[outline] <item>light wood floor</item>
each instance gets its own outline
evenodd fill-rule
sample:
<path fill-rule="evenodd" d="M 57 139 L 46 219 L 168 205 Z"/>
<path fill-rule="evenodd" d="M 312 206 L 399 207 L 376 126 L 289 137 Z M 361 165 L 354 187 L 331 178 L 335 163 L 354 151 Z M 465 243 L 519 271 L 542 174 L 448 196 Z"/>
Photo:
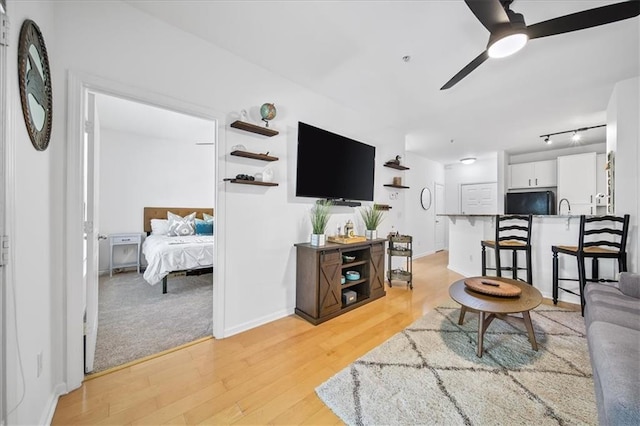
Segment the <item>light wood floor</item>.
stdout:
<path fill-rule="evenodd" d="M 320 325 L 314 326 L 299 317 L 293 315 L 237 335 L 221 340 L 210 339 L 171 353 L 84 382 L 81 388 L 60 398 L 52 424 L 232 424 L 341 424 L 340 420 L 316 396 L 314 389 L 319 385 L 368 351 L 379 345 L 448 298 L 448 286 L 462 276 L 447 270 L 448 252 L 440 252 L 413 261 L 414 289 L 410 291 L 402 282 L 388 289 L 385 297 Z"/>

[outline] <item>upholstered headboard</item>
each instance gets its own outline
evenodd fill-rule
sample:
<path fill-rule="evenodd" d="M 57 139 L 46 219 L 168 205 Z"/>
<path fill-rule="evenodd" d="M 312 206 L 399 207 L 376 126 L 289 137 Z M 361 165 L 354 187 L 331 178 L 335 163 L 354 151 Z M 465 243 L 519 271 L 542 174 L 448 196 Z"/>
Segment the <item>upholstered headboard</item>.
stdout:
<path fill-rule="evenodd" d="M 196 217 L 203 219 L 202 212 L 214 216 L 214 208 L 204 208 L 182 207 L 144 207 L 144 232 L 148 234 L 151 232 L 151 219 L 167 219 L 167 212 L 171 212 L 183 217 L 196 211 Z"/>

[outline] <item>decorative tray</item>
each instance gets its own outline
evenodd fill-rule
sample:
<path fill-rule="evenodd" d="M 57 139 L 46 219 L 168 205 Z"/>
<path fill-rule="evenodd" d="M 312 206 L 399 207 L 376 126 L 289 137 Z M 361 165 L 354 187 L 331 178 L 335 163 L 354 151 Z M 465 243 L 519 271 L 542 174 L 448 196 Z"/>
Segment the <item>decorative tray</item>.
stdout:
<path fill-rule="evenodd" d="M 503 297 L 517 297 L 521 294 L 522 290 L 515 285 L 484 277 L 474 277 L 472 278 L 466 278 L 464 281 L 465 286 L 470 289 L 477 292 L 489 295 Z"/>
<path fill-rule="evenodd" d="M 330 242 L 342 244 L 346 244 L 362 242 L 366 241 L 366 237 L 364 236 L 355 236 L 351 237 L 339 236 L 328 236 L 327 239 Z"/>

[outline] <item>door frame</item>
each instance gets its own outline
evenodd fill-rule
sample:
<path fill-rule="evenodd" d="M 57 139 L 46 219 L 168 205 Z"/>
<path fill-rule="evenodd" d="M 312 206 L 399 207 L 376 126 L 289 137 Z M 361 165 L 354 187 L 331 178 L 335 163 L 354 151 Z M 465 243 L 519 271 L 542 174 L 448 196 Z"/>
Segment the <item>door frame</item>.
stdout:
<path fill-rule="evenodd" d="M 216 182 L 214 206 L 216 210 L 216 228 L 224 229 L 224 206 L 220 207 L 220 198 L 219 178 L 225 170 L 220 170 L 219 147 L 224 146 L 224 115 L 207 108 L 191 104 L 146 90 L 129 86 L 99 77 L 69 70 L 67 77 L 68 86 L 67 93 L 67 136 L 68 142 L 66 158 L 66 182 L 64 261 L 63 281 L 65 285 L 64 364 L 63 376 L 68 392 L 81 386 L 84 376 L 82 263 L 83 213 L 82 207 L 84 114 L 86 106 L 86 95 L 88 91 L 105 94 L 178 112 L 213 121 L 215 126 L 215 134 L 214 159 L 215 163 L 214 180 Z M 224 251 L 218 248 L 224 244 L 224 234 L 221 238 L 217 238 L 214 246 L 213 295 L 213 338 L 223 338 L 224 322 Z"/>
<path fill-rule="evenodd" d="M 9 167 L 7 154 L 9 141 L 10 113 L 8 105 L 8 77 L 7 62 L 8 44 L 4 40 L 0 42 L 0 237 L 10 230 L 7 218 L 8 206 L 10 202 L 13 209 L 13 201 L 7 195 L 8 181 L 13 186 L 13 177 L 9 178 L 8 171 Z M 0 423 L 7 424 L 7 418 L 7 368 L 7 320 L 6 316 L 7 310 L 7 289 L 10 283 L 8 269 L 11 262 L 2 260 L 3 265 L 0 269 L 0 369 L 3 373 L 0 379 Z M 6 5 L 6 1 L 2 0 L 0 11 L 0 33 L 5 31 L 4 25 L 9 23 Z M 0 257 L 11 251 L 0 246 Z M 8 27 L 5 34 L 8 39 Z"/>
<path fill-rule="evenodd" d="M 438 182 L 434 182 L 434 196 L 433 200 L 434 208 L 434 248 L 436 252 L 444 250 L 447 246 L 447 223 L 444 218 L 438 216 L 439 212 L 439 208 L 442 208 L 444 214 L 445 196 L 445 185 Z M 442 221 L 442 231 L 443 237 L 442 244 L 438 246 L 438 242 L 436 239 L 436 235 L 438 234 L 437 229 L 439 221 Z M 443 203 L 438 203 L 438 188 L 441 188 L 442 198 Z"/>

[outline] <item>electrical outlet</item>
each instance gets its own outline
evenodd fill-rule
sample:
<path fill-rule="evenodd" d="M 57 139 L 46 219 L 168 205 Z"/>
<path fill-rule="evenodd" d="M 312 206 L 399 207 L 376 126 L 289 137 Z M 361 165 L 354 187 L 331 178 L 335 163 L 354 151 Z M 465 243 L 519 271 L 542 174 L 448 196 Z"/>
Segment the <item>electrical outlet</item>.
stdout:
<path fill-rule="evenodd" d="M 40 377 L 42 372 L 43 363 L 42 362 L 43 358 L 43 354 L 42 351 L 37 354 L 37 377 Z"/>

